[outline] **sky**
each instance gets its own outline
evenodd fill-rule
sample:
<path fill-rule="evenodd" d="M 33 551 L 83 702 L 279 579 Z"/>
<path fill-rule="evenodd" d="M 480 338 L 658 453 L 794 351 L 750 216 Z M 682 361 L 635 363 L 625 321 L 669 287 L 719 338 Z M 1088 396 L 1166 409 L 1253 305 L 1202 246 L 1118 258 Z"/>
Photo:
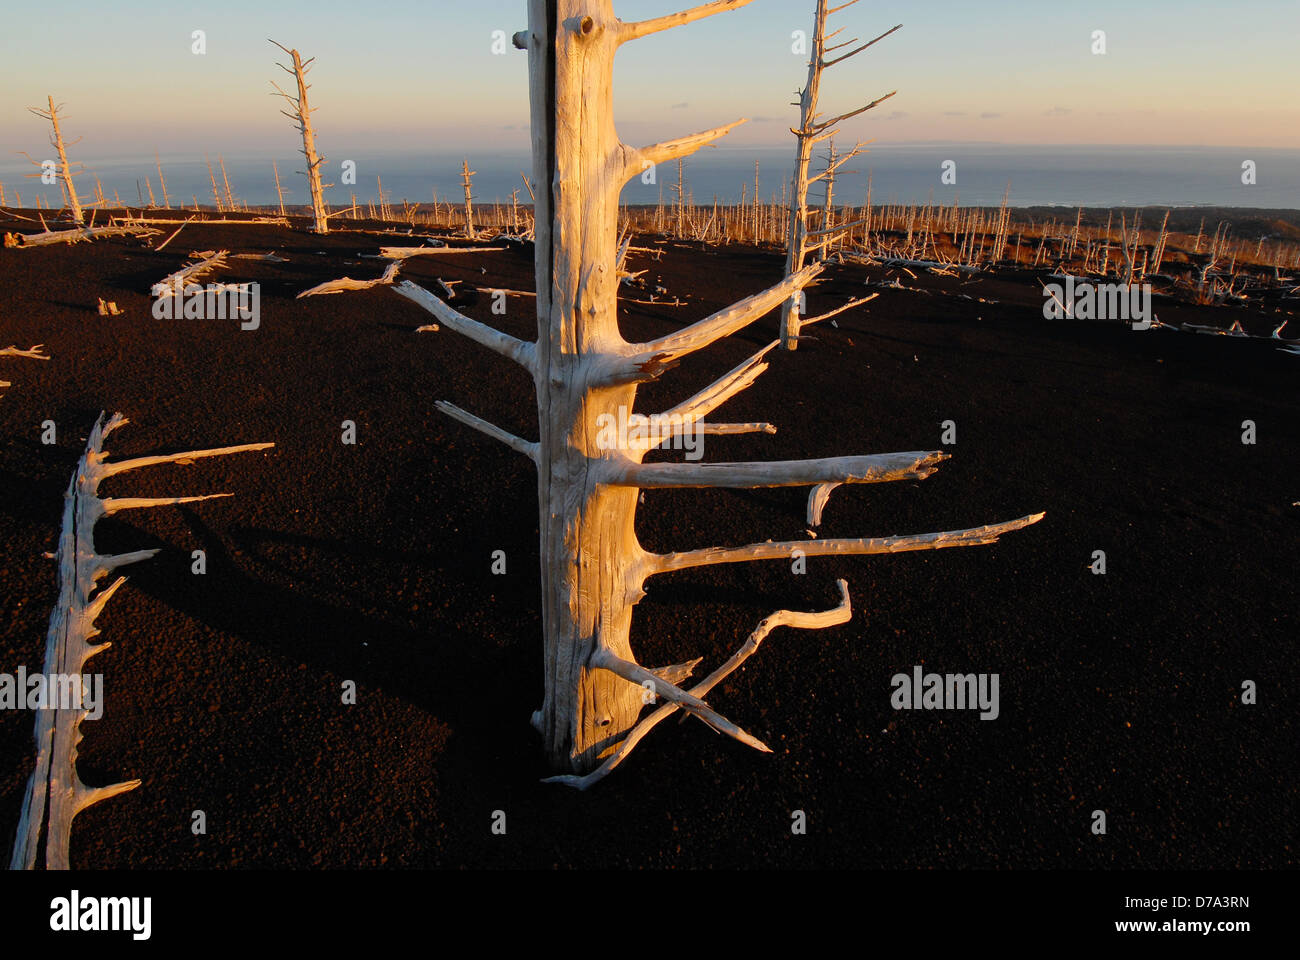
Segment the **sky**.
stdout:
<path fill-rule="evenodd" d="M 327 0 L 157 4 L 123 0 L 45 0 L 8 7 L 0 36 L 0 154 L 45 150 L 48 128 L 24 108 L 44 104 L 49 93 L 63 105 L 68 138 L 82 137 L 81 153 L 92 156 L 236 154 L 291 147 L 296 135 L 268 81 L 290 79 L 274 65 L 285 57 L 267 37 L 316 57 L 311 94 L 319 140 L 334 157 L 358 144 L 416 151 L 527 149 L 526 53 L 493 54 L 493 31 L 511 34 L 527 25 L 524 0 Z M 1123 2 L 913 0 L 891 4 L 864 0 L 831 18 L 843 38 L 869 39 L 901 22 L 902 30 L 825 75 L 822 104 L 827 112 L 844 112 L 895 88 L 897 96 L 845 126 L 844 139 L 1062 144 L 1207 145 L 1225 147 L 1300 147 L 1299 1 L 1128 0 Z M 792 51 L 794 30 L 811 31 L 813 0 L 756 0 L 745 8 L 625 45 L 618 56 L 615 80 L 617 124 L 625 141 L 647 143 L 749 117 L 727 140 L 736 147 L 787 144 L 798 111 L 790 104 L 806 77 L 806 58 Z M 614 9 L 623 20 L 645 19 L 690 5 L 662 0 L 615 0 Z M 206 53 L 192 52 L 194 30 L 205 31 Z M 1106 54 L 1092 53 L 1096 30 L 1105 31 Z"/>

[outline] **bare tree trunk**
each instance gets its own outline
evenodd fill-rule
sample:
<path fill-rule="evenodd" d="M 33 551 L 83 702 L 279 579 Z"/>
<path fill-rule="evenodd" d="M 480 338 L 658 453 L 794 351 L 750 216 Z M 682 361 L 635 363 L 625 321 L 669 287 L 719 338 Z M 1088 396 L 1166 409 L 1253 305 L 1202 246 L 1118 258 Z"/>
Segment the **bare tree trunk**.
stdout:
<path fill-rule="evenodd" d="M 466 234 L 471 238 L 475 237 L 476 233 L 474 225 L 472 199 L 472 177 L 475 172 L 469 169 L 467 158 L 464 158 L 462 171 L 464 194 L 464 210 Z"/>
<path fill-rule="evenodd" d="M 831 178 L 841 165 L 859 154 L 863 145 L 859 143 L 850 151 L 829 164 L 825 174 L 810 178 L 809 167 L 815 144 L 833 136 L 838 123 L 869 110 L 893 95 L 896 90 L 860 108 L 825 121 L 818 121 L 818 102 L 823 71 L 854 56 L 900 28 L 900 24 L 875 39 L 831 60 L 826 60 L 826 54 L 857 41 L 851 40 L 827 49 L 826 39 L 827 0 L 817 0 L 812 48 L 807 82 L 800 96 L 800 125 L 796 132 L 796 155 L 787 232 L 786 276 L 793 276 L 803 269 L 810 246 L 830 244 L 834 228 L 826 227 L 810 235 L 807 224 L 807 192 L 810 184 L 821 177 Z M 781 307 L 780 339 L 783 349 L 795 351 L 801 326 L 799 297 L 795 296 Z M 851 2 L 834 8 L 837 12 Z M 853 223 L 841 229 L 852 229 Z"/>
<path fill-rule="evenodd" d="M 677 202 L 676 225 L 676 238 L 683 239 L 685 232 L 684 226 L 685 210 L 684 159 L 677 158 L 677 178 L 675 189 Z"/>
<path fill-rule="evenodd" d="M 283 198 L 283 193 L 280 181 L 278 175 L 278 163 L 273 159 L 273 171 L 278 201 L 279 212 L 280 216 L 285 217 L 285 212 Z"/>
<path fill-rule="evenodd" d="M 1168 236 L 1167 228 L 1170 212 L 1167 211 L 1163 220 L 1157 243 L 1152 254 L 1152 260 L 1151 273 L 1158 274 L 1161 268 L 1165 252 Z"/>
<path fill-rule="evenodd" d="M 312 111 L 308 98 L 309 85 L 304 79 L 315 57 L 303 62 L 298 51 L 285 48 L 274 41 L 270 41 L 291 56 L 293 69 L 277 64 L 295 77 L 297 88 L 297 97 L 290 96 L 272 82 L 277 91 L 293 108 L 295 112 L 280 111 L 297 123 L 303 142 L 303 151 L 307 168 L 304 172 L 309 181 L 313 218 L 313 231 L 319 234 L 328 234 L 328 216 L 324 199 L 320 170 L 326 159 L 317 155 L 310 115 Z"/>
<path fill-rule="evenodd" d="M 833 136 L 829 142 L 829 150 L 827 158 L 827 167 L 825 179 L 825 194 L 822 225 L 823 234 L 819 257 L 824 258 L 829 244 L 832 239 L 830 232 L 834 226 L 834 209 L 833 205 L 835 180 L 836 154 Z"/>
<path fill-rule="evenodd" d="M 236 211 L 237 207 L 229 182 L 224 162 L 224 158 L 219 155 L 219 163 L 223 176 L 223 180 L 224 192 L 227 209 L 231 211 Z"/>
<path fill-rule="evenodd" d="M 156 165 L 160 180 L 160 188 L 162 192 L 164 208 L 170 210 L 171 208 L 158 152 L 156 150 Z"/>
<path fill-rule="evenodd" d="M 700 661 L 647 669 L 636 662 L 628 639 L 632 613 L 648 577 L 701 565 L 790 557 L 796 549 L 811 555 L 884 553 L 992 542 L 1000 533 L 1034 523 L 1041 515 L 987 527 L 910 537 L 766 543 L 664 554 L 645 552 L 634 534 L 639 493 L 646 488 L 806 486 L 926 477 L 945 456 L 941 451 L 764 463 L 641 463 L 646 453 L 687 429 L 706 434 L 768 432 L 770 424 L 704 424 L 705 416 L 755 382 L 774 343 L 652 422 L 676 424 L 663 434 L 611 436 L 638 423 L 632 416 L 638 385 L 661 376 L 674 362 L 742 329 L 767 314 L 819 273 L 817 264 L 689 326 L 649 342 L 629 343 L 620 334 L 617 317 L 618 197 L 623 184 L 652 165 L 680 158 L 727 133 L 736 123 L 640 149 L 619 142 L 614 128 L 612 78 L 615 52 L 622 43 L 748 4 L 749 0 L 725 0 L 642 22 L 625 23 L 615 18 L 610 0 L 529 0 L 529 28 L 514 39 L 529 52 L 534 178 L 538 185 L 535 228 L 538 340 L 527 343 L 466 317 L 410 281 L 393 287 L 451 328 L 523 366 L 534 376 L 540 439 L 528 442 L 443 401 L 439 410 L 528 456 L 538 468 L 544 655 L 544 699 L 532 718 L 559 781 L 583 789 L 613 769 L 667 709 L 684 709 L 718 731 L 765 752 L 766 745 L 717 713 L 700 697 L 748 656 L 773 626 L 825 626 L 848 619 L 847 590 L 837 608 L 817 614 L 777 613 L 734 657 L 689 692 L 678 686 Z M 642 707 L 659 697 L 669 703 L 643 719 Z"/>
<path fill-rule="evenodd" d="M 28 108 L 31 113 L 50 121 L 53 131 L 51 143 L 56 149 L 58 157 L 58 172 L 70 213 L 74 223 L 79 225 L 83 223 L 83 215 L 81 203 L 77 195 L 73 178 L 77 173 L 71 170 L 67 156 L 64 142 L 59 124 L 58 110 L 50 94 L 48 98 L 48 110 L 41 110 L 37 108 Z M 41 165 L 32 159 L 33 164 Z"/>
<path fill-rule="evenodd" d="M 215 179 L 215 175 L 210 160 L 205 156 L 210 176 L 211 187 L 216 208 L 219 213 L 224 211 L 224 207 L 222 201 Z"/>

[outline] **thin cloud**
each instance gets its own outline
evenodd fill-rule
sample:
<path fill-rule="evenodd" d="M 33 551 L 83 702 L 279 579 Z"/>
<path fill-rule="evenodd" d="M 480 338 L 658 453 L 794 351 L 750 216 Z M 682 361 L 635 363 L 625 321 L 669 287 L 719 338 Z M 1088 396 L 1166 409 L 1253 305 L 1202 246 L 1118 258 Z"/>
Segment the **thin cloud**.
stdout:
<path fill-rule="evenodd" d="M 1003 116 L 1003 114 L 999 112 L 987 112 L 987 111 L 980 114 L 980 119 L 992 119 L 999 118 Z"/>

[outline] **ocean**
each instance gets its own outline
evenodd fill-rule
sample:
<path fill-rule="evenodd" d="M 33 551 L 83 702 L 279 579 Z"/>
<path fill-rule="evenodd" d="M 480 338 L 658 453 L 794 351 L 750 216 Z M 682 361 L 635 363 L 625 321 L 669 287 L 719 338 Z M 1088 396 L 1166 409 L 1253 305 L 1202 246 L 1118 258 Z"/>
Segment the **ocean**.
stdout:
<path fill-rule="evenodd" d="M 959 203 L 964 206 L 998 206 L 1009 185 L 1012 206 L 1210 206 L 1300 209 L 1300 150 L 1205 147 L 1035 146 L 982 143 L 875 144 L 838 177 L 835 194 L 836 203 L 859 205 L 865 201 L 870 173 L 873 203 Z M 331 207 L 347 206 L 352 192 L 362 204 L 378 200 L 376 177 L 382 178 L 385 196 L 400 209 L 400 201 L 461 200 L 460 154 L 333 153 L 322 143 L 328 159 L 326 181 L 338 184 L 326 191 Z M 792 174 L 794 139 L 782 147 L 720 146 L 703 150 L 685 161 L 685 184 L 697 205 L 738 201 L 744 183 L 751 199 L 755 160 L 759 162 L 760 194 L 769 200 Z M 233 194 L 247 204 L 273 204 L 276 199 L 271 160 L 277 160 L 288 204 L 303 204 L 309 201 L 301 156 L 285 152 L 224 156 Z M 137 205 L 147 177 L 162 202 L 153 155 L 99 161 L 72 153 L 84 162 L 86 174 L 78 179 L 78 194 L 91 197 L 97 175 L 111 201 L 115 190 L 122 202 Z M 520 174 L 531 169 L 525 150 L 493 151 L 486 148 L 469 155 L 477 203 L 508 202 L 513 189 L 527 202 Z M 187 205 L 212 203 L 212 190 L 204 157 L 164 153 L 162 160 L 169 195 Z M 15 188 L 30 207 L 38 188 L 44 204 L 61 206 L 59 187 L 23 177 L 34 169 L 21 158 L 0 161 L 0 179 L 13 206 Z M 623 191 L 624 204 L 652 204 L 671 197 L 676 163 L 658 169 L 652 185 L 635 177 Z M 341 183 L 342 160 L 356 161 L 356 185 Z M 1254 184 L 1243 183 L 1243 162 L 1254 162 Z M 945 161 L 952 161 L 956 183 L 942 182 Z M 809 194 L 817 203 L 824 194 L 819 182 Z M 817 150 L 813 170 L 820 168 L 825 150 Z"/>

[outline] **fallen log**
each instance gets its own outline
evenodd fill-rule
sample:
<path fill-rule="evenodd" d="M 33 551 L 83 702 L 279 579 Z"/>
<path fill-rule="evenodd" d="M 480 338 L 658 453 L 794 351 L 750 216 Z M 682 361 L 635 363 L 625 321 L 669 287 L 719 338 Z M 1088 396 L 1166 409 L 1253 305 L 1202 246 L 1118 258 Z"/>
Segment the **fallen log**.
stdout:
<path fill-rule="evenodd" d="M 9 869 L 35 869 L 41 835 L 45 836 L 45 869 L 70 869 L 70 831 L 73 818 L 86 807 L 140 786 L 140 779 L 92 788 L 81 782 L 76 767 L 81 722 L 89 715 L 83 671 L 87 660 L 111 646 L 107 643 L 90 644 L 99 631 L 94 622 L 126 578 L 121 576 L 96 592 L 100 580 L 120 567 L 157 555 L 156 548 L 115 555 L 98 555 L 92 538 L 96 520 L 123 510 L 190 503 L 231 495 L 156 498 L 100 498 L 97 491 L 101 480 L 136 469 L 164 463 L 189 463 L 196 459 L 272 448 L 274 444 L 264 442 L 107 463 L 101 446 L 108 433 L 129 421 L 117 413 L 105 422 L 102 412 L 91 432 L 87 446 L 66 490 L 59 549 L 55 555 L 59 565 L 60 595 L 50 621 L 45 648 L 44 673 L 71 681 L 59 703 L 37 710 L 35 737 L 37 751 L 35 769 L 28 780 Z"/>
<path fill-rule="evenodd" d="M 202 258 L 197 262 L 189 264 L 153 285 L 151 290 L 154 297 L 175 296 L 181 294 L 188 285 L 196 282 L 202 276 L 225 265 L 225 260 L 229 252 L 221 249 L 221 251 L 206 251 L 190 254 Z"/>
<path fill-rule="evenodd" d="M 382 259 L 401 260 L 416 256 L 478 252 L 499 252 L 508 248 L 502 247 L 445 247 L 381 247 L 378 257 Z"/>
<path fill-rule="evenodd" d="M 4 247 L 9 248 L 18 248 L 22 249 L 61 243 L 74 243 L 114 236 L 146 236 L 156 234 L 160 232 L 146 227 L 130 226 L 103 226 L 54 231 L 47 230 L 37 234 L 8 233 L 4 234 Z"/>
<path fill-rule="evenodd" d="M 317 295 L 335 294 L 347 291 L 355 291 L 369 289 L 379 285 L 390 285 L 394 282 L 401 265 L 401 261 L 395 261 L 389 265 L 381 277 L 370 280 L 357 280 L 347 277 L 325 282 L 298 294 L 296 299 Z"/>

